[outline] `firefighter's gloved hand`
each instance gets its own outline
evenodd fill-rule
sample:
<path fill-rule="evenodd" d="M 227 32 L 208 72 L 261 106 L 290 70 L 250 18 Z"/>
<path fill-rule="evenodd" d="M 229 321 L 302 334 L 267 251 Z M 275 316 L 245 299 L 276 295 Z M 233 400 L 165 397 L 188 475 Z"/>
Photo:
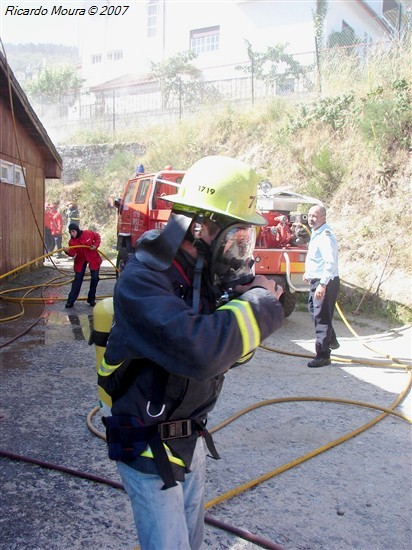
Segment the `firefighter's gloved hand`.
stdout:
<path fill-rule="evenodd" d="M 283 293 L 283 288 L 277 284 L 275 280 L 269 279 L 262 275 L 256 275 L 252 282 L 248 284 L 244 285 L 237 285 L 234 289 L 237 293 L 242 294 L 250 289 L 258 287 L 263 288 L 267 290 L 273 294 L 278 300 Z"/>

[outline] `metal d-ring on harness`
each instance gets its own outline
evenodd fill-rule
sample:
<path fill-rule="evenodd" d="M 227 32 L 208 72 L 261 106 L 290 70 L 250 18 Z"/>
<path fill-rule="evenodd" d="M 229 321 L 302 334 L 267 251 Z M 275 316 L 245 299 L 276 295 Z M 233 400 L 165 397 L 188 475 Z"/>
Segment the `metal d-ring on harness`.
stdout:
<path fill-rule="evenodd" d="M 157 414 L 151 414 L 149 408 L 150 410 L 151 401 L 149 400 L 146 407 L 146 414 L 152 418 L 156 418 L 162 415 L 165 409 L 165 405 L 164 402 L 160 410 Z"/>

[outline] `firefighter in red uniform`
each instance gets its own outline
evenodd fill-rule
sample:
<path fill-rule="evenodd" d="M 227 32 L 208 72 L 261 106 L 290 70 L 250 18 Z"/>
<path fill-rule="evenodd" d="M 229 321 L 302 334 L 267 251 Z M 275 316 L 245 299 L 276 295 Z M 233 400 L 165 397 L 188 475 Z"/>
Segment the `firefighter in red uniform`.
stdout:
<path fill-rule="evenodd" d="M 63 224 L 63 220 L 62 216 L 58 210 L 58 204 L 53 202 L 52 210 L 51 233 L 54 239 L 54 243 L 52 251 L 56 248 L 58 251 L 56 257 L 59 258 L 63 257 L 63 254 L 61 252 L 62 244 Z"/>
<path fill-rule="evenodd" d="M 71 238 L 69 241 L 69 247 L 64 248 L 65 253 L 74 258 L 74 267 L 75 275 L 65 308 L 71 308 L 79 295 L 84 277 L 87 265 L 89 266 L 91 276 L 87 302 L 91 306 L 95 305 L 96 290 L 99 280 L 99 271 L 102 260 L 97 250 L 100 244 L 101 240 L 99 233 L 89 230 L 81 230 L 77 224 L 71 223 L 68 228 Z M 79 247 L 77 248 L 69 248 L 71 247 Z"/>
<path fill-rule="evenodd" d="M 286 215 L 282 215 L 273 219 L 279 223 L 276 226 L 276 235 L 275 239 L 279 246 L 284 248 L 290 245 L 291 235 L 288 219 Z"/>
<path fill-rule="evenodd" d="M 262 275 L 253 276 L 253 250 L 255 243 L 255 226 L 266 224 L 265 218 L 256 212 L 257 174 L 242 161 L 214 155 L 201 159 L 188 170 L 176 195 L 165 197 L 174 204 L 166 229 L 148 231 L 140 239 L 134 256 L 119 276 L 114 293 L 114 321 L 98 376 L 98 384 L 113 400 L 104 417 L 110 458 L 116 460 L 120 474 L 131 501 L 141 550 L 199 550 L 203 541 L 205 465 L 204 442 L 214 458 L 219 458 L 210 434 L 206 428 L 207 414 L 215 407 L 227 370 L 250 359 L 259 343 L 281 326 L 284 316 L 279 298 L 284 290 Z"/>
<path fill-rule="evenodd" d="M 52 225 L 53 215 L 51 209 L 51 205 L 47 203 L 45 206 L 44 219 L 44 228 L 45 230 L 44 235 L 46 252 L 49 253 L 53 251 L 55 246 L 55 242 L 52 233 Z"/>

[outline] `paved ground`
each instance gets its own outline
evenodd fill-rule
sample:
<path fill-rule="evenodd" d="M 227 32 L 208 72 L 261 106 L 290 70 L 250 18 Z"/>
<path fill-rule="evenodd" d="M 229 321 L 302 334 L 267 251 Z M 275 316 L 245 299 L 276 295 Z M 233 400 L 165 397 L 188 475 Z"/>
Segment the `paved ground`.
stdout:
<path fill-rule="evenodd" d="M 376 367 L 384 355 L 411 363 L 411 327 L 391 326 L 346 314 L 361 339 L 357 339 L 339 319 L 335 323 L 341 346 L 331 367 L 308 369 L 306 363 L 313 350 L 313 330 L 305 312 L 296 312 L 264 344 L 285 354 L 259 348 L 250 364 L 229 371 L 218 405 L 209 418 L 211 428 L 248 406 L 253 409 L 214 434 L 221 461 L 208 460 L 207 497 L 209 501 L 266 474 L 269 479 L 208 509 L 209 516 L 260 537 L 260 545 L 249 542 L 229 531 L 206 525 L 205 549 L 253 550 L 268 541 L 289 550 L 304 549 L 410 550 L 411 537 L 411 426 L 403 419 L 391 415 L 358 435 L 320 454 L 321 449 L 373 421 L 382 413 L 374 409 L 336 402 L 341 399 L 389 408 L 410 382 L 410 373 L 396 367 Z M 87 429 L 86 417 L 97 404 L 94 349 L 87 343 L 93 321 L 92 310 L 85 302 L 77 302 L 71 311 L 64 308 L 67 287 L 48 287 L 47 294 L 63 299 L 43 307 L 25 302 L 26 315 L 0 325 L 1 405 L 1 485 L 2 503 L 0 548 L 5 550 L 36 549 L 67 549 L 132 550 L 137 544 L 127 496 L 104 480 L 120 483 L 114 464 L 108 460 L 104 441 Z M 35 274 L 14 279 L 13 286 L 48 280 L 60 274 L 45 267 Z M 0 302 L 1 319 L 20 314 L 19 305 Z M 112 295 L 114 278 L 100 281 L 100 296 Z M 9 457 L 9 453 L 60 467 L 60 471 Z M 410 395 L 396 411 L 412 417 Z M 291 468 L 286 466 L 313 452 L 317 455 Z M 99 413 L 92 419 L 97 431 L 102 429 Z M 68 268 L 71 275 L 71 263 L 65 259 L 57 265 Z M 23 334 L 40 314 L 42 319 L 29 331 Z M 87 473 L 89 480 L 77 476 Z"/>

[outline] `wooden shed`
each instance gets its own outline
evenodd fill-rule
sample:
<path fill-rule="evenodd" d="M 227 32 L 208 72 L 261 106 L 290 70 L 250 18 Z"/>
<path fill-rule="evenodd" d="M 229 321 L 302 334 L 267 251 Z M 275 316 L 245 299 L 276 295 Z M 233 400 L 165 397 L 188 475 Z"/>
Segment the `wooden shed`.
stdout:
<path fill-rule="evenodd" d="M 0 161 L 1 165 L 0 198 L 1 219 L 0 224 L 0 275 L 5 274 L 31 261 L 44 255 L 44 222 L 45 178 L 60 179 L 62 171 L 62 160 L 46 131 L 30 104 L 25 94 L 11 70 L 4 55 L 0 51 Z M 42 260 L 38 261 L 33 266 L 41 264 Z"/>

